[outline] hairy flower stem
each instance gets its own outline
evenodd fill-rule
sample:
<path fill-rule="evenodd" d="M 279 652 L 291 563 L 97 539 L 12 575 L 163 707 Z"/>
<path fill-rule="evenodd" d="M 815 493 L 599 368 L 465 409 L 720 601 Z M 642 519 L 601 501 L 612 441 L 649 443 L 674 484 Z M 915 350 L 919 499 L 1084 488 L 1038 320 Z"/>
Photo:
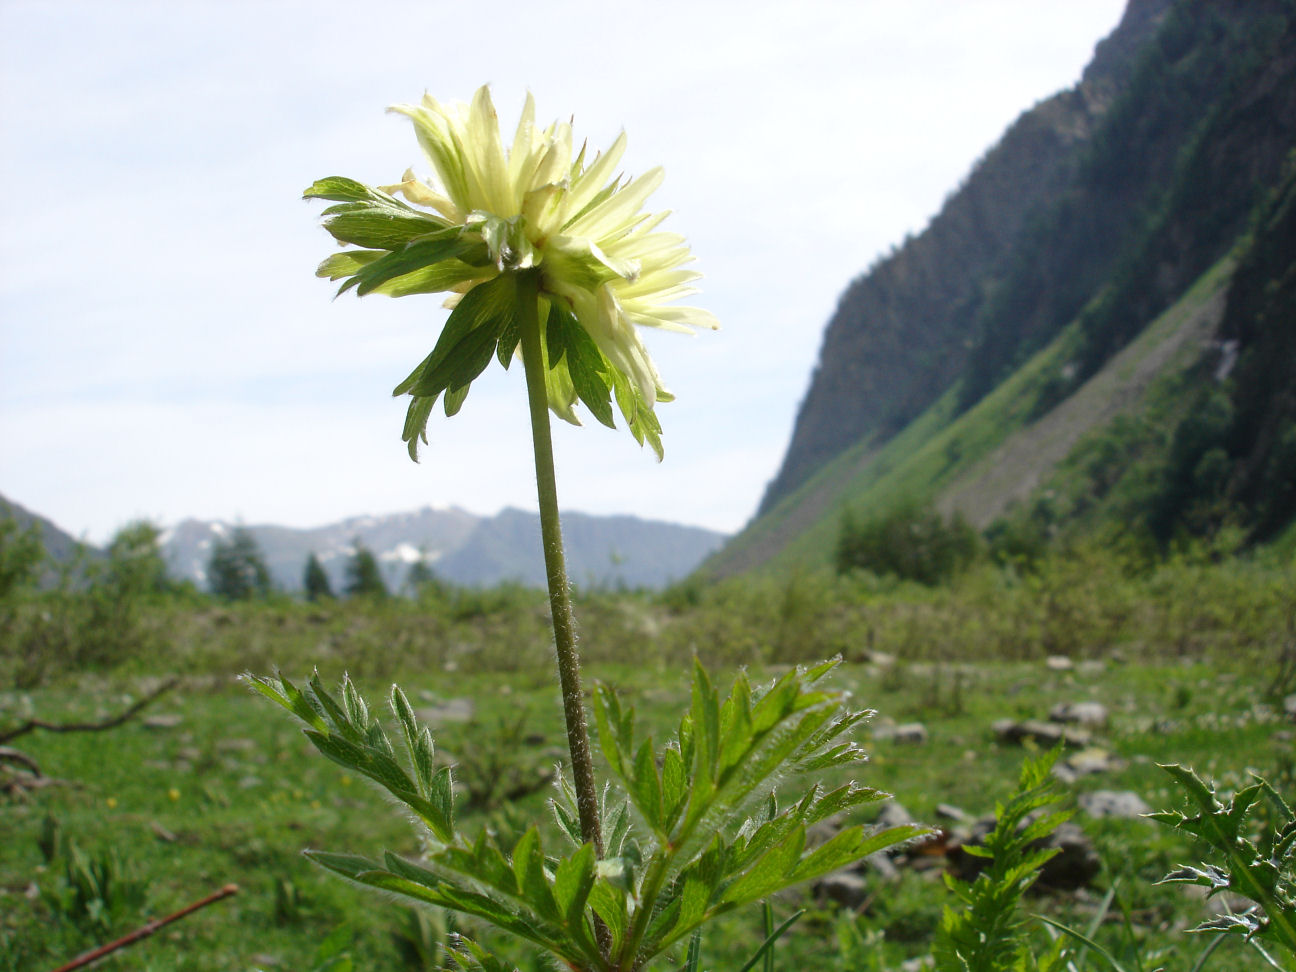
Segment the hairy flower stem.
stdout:
<path fill-rule="evenodd" d="M 518 321 L 529 402 L 545 565 L 574 786 L 583 841 L 592 843 L 599 859 L 604 855 L 588 732 L 581 689 L 579 663 L 559 515 L 548 405 L 538 312 L 538 271 L 517 271 L 517 293 Z"/>

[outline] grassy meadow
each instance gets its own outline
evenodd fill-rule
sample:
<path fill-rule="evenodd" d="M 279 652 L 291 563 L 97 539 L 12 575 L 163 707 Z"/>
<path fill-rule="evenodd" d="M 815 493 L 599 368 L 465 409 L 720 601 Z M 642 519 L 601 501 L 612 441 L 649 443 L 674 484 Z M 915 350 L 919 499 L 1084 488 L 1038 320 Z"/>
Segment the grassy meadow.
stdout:
<path fill-rule="evenodd" d="M 439 757 L 455 764 L 463 816 L 505 833 L 534 823 L 553 828 L 546 807 L 554 765 L 566 754 L 544 594 L 524 589 L 454 590 L 432 584 L 416 599 L 303 602 L 283 597 L 227 604 L 190 592 L 97 599 L 94 590 L 10 593 L 0 612 L 0 742 L 36 764 L 42 777 L 11 761 L 0 784 L 0 970 L 46 970 L 234 882 L 241 890 L 101 962 L 103 968 L 162 970 L 436 969 L 445 965 L 437 943 L 455 923 L 357 890 L 306 862 L 301 849 L 418 854 L 415 832 L 377 793 L 315 752 L 291 721 L 236 680 L 243 670 L 336 682 L 345 670 L 372 701 L 396 680 L 434 730 Z M 845 663 L 831 678 L 877 714 L 859 739 L 872 757 L 860 782 L 890 791 L 916 820 L 946 827 L 941 804 L 983 817 L 1010 792 L 1030 747 L 998 742 L 990 726 L 997 719 L 1044 719 L 1059 702 L 1098 701 L 1109 710 L 1088 748 L 1110 758 L 1110 769 L 1059 786 L 1064 806 L 1088 790 L 1131 790 L 1155 810 L 1184 803 L 1156 762 L 1188 764 L 1229 792 L 1260 772 L 1290 799 L 1296 795 L 1296 742 L 1282 700 L 1296 690 L 1296 580 L 1289 562 L 1186 556 L 1137 570 L 1114 557 L 1081 548 L 1047 558 L 1030 572 L 980 564 L 948 583 L 931 588 L 855 573 L 687 582 L 662 593 L 580 591 L 576 604 L 588 679 L 610 683 L 636 705 L 642 723 L 666 730 L 687 704 L 690 659 L 698 655 L 722 684 L 741 666 L 759 683 L 789 666 L 840 654 Z M 1085 889 L 1034 893 L 1025 907 L 1084 928 L 1102 911 L 1093 936 L 1129 969 L 1190 969 L 1207 942 L 1182 934 L 1216 907 L 1184 887 L 1153 884 L 1173 867 L 1205 856 L 1185 838 L 1147 819 L 1094 818 L 1079 812 L 1074 819 L 1094 843 L 1102 869 Z M 953 902 L 935 856 L 889 876 L 871 869 L 863 901 L 848 909 L 802 889 L 771 902 L 776 921 L 807 909 L 778 947 L 775 969 L 816 970 L 896 969 L 928 953 L 942 910 Z M 759 912 L 743 912 L 707 927 L 701 967 L 736 971 L 764 937 Z M 180 681 L 129 721 L 103 732 L 12 732 L 25 722 L 90 723 L 119 713 L 173 674 Z M 1265 969 L 1260 955 L 1233 936 L 1212 955 L 1213 969 Z M 921 721 L 923 741 L 886 739 L 888 726 Z M 513 945 L 488 938 L 523 971 L 541 967 Z M 1029 932 L 1044 947 L 1047 927 L 1032 921 Z"/>

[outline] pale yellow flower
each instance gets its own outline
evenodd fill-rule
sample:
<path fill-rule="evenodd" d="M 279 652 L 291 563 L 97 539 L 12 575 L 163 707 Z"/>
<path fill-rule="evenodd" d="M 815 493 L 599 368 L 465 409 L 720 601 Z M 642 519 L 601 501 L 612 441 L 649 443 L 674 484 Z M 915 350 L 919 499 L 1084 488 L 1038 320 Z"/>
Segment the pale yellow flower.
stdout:
<path fill-rule="evenodd" d="M 565 420 L 577 422 L 572 406 L 580 399 L 604 424 L 612 424 L 609 398 L 612 392 L 636 437 L 660 450 L 654 404 L 669 398 L 637 330 L 640 326 L 683 332 L 719 326 L 711 313 L 674 302 L 697 291 L 691 284 L 701 275 L 685 266 L 693 259 L 683 236 L 657 229 L 668 213 L 648 213 L 641 207 L 664 178 L 660 167 L 631 180 L 614 174 L 627 142 L 623 133 L 607 151 L 588 158 L 585 146 L 576 151 L 569 123 L 536 126 L 534 100 L 528 95 L 510 146 L 505 146 L 488 88 L 482 86 L 469 104 L 444 105 L 427 95 L 419 105 L 399 105 L 391 109 L 411 118 L 435 179 L 426 183 L 407 170 L 400 183 L 371 190 L 347 180 L 321 180 L 306 193 L 343 202 L 325 212 L 325 224 L 339 240 L 366 248 L 337 254 L 320 266 L 321 275 L 347 279 L 342 288 L 395 294 L 448 291 L 448 306 L 458 308 L 468 293 L 488 286 L 465 314 L 500 317 L 512 291 L 500 277 L 534 269 L 539 281 L 539 319 L 546 332 L 574 320 L 598 350 L 591 354 L 578 334 L 550 334 L 547 341 L 547 393 L 552 410 Z M 447 413 L 457 410 L 471 380 L 466 366 L 446 382 L 438 380 L 454 370 L 434 352 L 398 390 L 416 396 L 405 432 L 420 435 L 432 402 L 420 401 L 445 389 Z M 498 356 L 507 365 L 517 341 L 500 323 Z M 437 367 L 438 382 L 418 381 Z M 464 332 L 480 335 L 475 322 Z M 480 341 L 470 352 L 480 359 Z"/>

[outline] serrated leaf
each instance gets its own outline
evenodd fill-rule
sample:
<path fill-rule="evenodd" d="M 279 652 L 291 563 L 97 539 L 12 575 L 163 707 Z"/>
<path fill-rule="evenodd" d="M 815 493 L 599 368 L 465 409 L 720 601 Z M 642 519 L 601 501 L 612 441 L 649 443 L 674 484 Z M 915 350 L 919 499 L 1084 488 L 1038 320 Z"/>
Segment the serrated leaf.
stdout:
<path fill-rule="evenodd" d="M 791 875 L 791 884 L 815 879 L 873 854 L 931 832 L 926 828 L 912 824 L 905 824 L 869 834 L 862 828 L 854 828 L 840 833 L 810 853 L 797 864 Z"/>
<path fill-rule="evenodd" d="M 388 282 L 417 273 L 423 274 L 419 281 L 425 284 L 446 279 L 448 285 L 460 280 L 483 275 L 483 270 L 470 266 L 475 256 L 480 256 L 480 244 L 470 237 L 462 235 L 457 227 L 433 232 L 389 252 L 376 260 L 368 261 L 354 273 L 356 293 L 361 296 L 374 291 Z M 438 266 L 453 261 L 438 274 L 433 272 Z M 436 290 L 444 290 L 447 286 L 437 286 Z"/>
<path fill-rule="evenodd" d="M 560 923 L 565 919 L 557 904 L 545 870 L 545 863 L 539 840 L 538 830 L 533 825 L 520 839 L 513 852 L 513 867 L 522 896 L 542 918 Z"/>
<path fill-rule="evenodd" d="M 492 343 L 515 311 L 516 282 L 511 274 L 502 274 L 472 288 L 459 302 L 448 319 L 433 350 L 414 372 L 395 388 L 393 396 L 409 393 L 418 397 L 436 396 L 451 384 L 451 376 L 461 375 L 465 369 L 459 360 L 464 352 L 458 346 L 476 332 L 476 338 L 464 346 L 464 350 L 471 350 L 481 343 L 482 331 L 489 332 Z M 466 380 L 470 380 L 483 369 L 479 368 Z"/>
<path fill-rule="evenodd" d="M 631 794 L 635 805 L 651 828 L 660 831 L 662 822 L 662 788 L 657 769 L 651 736 L 640 745 L 635 757 L 631 782 Z"/>
<path fill-rule="evenodd" d="M 1191 933 L 1209 932 L 1232 933 L 1242 934 L 1248 937 L 1253 936 L 1263 928 L 1262 924 L 1255 916 L 1248 914 L 1225 914 L 1203 922 L 1188 930 Z"/>
<path fill-rule="evenodd" d="M 1187 883 L 1220 890 L 1227 888 L 1229 884 L 1228 874 L 1219 868 L 1209 864 L 1199 868 L 1185 865 L 1169 873 L 1155 884 L 1171 883 Z"/>
<path fill-rule="evenodd" d="M 595 880 L 588 897 L 588 904 L 608 929 L 612 940 L 612 947 L 614 952 L 620 947 L 624 939 L 628 921 L 625 892 L 614 888 L 604 881 Z"/>
<path fill-rule="evenodd" d="M 748 871 L 725 888 L 720 900 L 723 904 L 737 906 L 757 900 L 790 884 L 789 877 L 800 856 L 805 837 L 804 828 L 798 825 L 784 842 L 773 848 L 751 866 Z"/>
<path fill-rule="evenodd" d="M 592 844 L 583 844 L 573 856 L 560 861 L 555 870 L 553 892 L 559 909 L 566 921 L 572 925 L 582 921 L 584 907 L 594 883 L 594 852 Z"/>
<path fill-rule="evenodd" d="M 350 855 L 308 850 L 303 853 L 307 858 L 333 872 L 352 880 L 356 880 L 360 874 L 374 870 L 378 865 L 372 860 L 356 855 Z"/>

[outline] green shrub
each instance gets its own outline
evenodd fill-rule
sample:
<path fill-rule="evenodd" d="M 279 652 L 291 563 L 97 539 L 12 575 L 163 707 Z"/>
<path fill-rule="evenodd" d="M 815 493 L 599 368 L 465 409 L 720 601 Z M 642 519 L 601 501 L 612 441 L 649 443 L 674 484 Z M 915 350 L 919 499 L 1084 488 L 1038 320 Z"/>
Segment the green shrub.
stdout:
<path fill-rule="evenodd" d="M 837 571 L 844 573 L 853 569 L 864 569 L 880 575 L 891 574 L 903 579 L 933 585 L 956 575 L 975 560 L 980 548 L 980 542 L 976 532 L 958 512 L 947 520 L 931 507 L 905 503 L 885 514 L 859 522 L 850 511 L 844 514 L 835 554 Z"/>

